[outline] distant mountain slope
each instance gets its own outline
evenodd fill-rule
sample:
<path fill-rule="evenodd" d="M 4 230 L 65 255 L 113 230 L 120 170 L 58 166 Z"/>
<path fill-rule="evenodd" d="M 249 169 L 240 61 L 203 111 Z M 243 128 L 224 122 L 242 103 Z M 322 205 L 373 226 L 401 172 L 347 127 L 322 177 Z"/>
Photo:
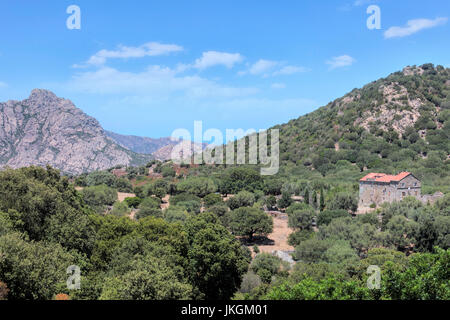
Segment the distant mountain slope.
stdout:
<path fill-rule="evenodd" d="M 165 147 L 169 145 L 175 145 L 179 143 L 179 141 L 172 141 L 170 137 L 165 137 L 157 139 L 150 138 L 131 135 L 123 135 L 108 131 L 105 131 L 106 134 L 117 143 L 126 148 L 137 153 L 146 154 L 151 154 L 155 152 L 159 149 Z"/>
<path fill-rule="evenodd" d="M 163 161 L 173 159 L 186 159 L 191 157 L 194 153 L 199 152 L 204 149 L 207 145 L 207 143 L 199 144 L 201 143 L 194 143 L 191 141 L 183 140 L 175 144 L 169 144 L 160 148 L 151 155 L 156 159 Z M 188 150 L 188 152 L 184 154 L 182 152 Z"/>
<path fill-rule="evenodd" d="M 177 145 L 179 149 L 183 149 L 182 145 L 191 150 L 189 154 L 183 156 L 185 157 L 189 157 L 193 154 L 194 150 L 200 150 L 200 144 L 189 141 L 175 140 L 172 141 L 170 137 L 167 137 L 156 139 L 146 137 L 142 137 L 130 135 L 123 135 L 108 131 L 105 131 L 108 136 L 120 145 L 134 152 L 144 154 L 151 154 L 153 158 L 164 161 L 172 158 L 172 152 Z M 208 144 L 204 143 L 202 149 Z M 176 157 L 180 157 L 177 154 Z"/>
<path fill-rule="evenodd" d="M 140 164 L 146 161 L 151 157 L 136 154 L 122 147 L 109 138 L 97 120 L 85 114 L 70 101 L 60 98 L 48 90 L 34 89 L 28 99 L 21 101 L 9 101 L 5 103 L 0 103 L 0 166 L 9 166 L 15 168 L 32 165 L 44 165 L 49 164 L 66 173 L 78 174 L 83 172 L 106 169 L 118 165 L 127 165 Z"/>

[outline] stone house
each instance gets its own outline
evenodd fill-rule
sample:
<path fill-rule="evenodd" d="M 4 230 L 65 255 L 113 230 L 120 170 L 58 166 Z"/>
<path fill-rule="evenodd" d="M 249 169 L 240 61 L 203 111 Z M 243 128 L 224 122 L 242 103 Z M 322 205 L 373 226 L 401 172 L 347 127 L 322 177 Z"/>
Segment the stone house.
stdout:
<path fill-rule="evenodd" d="M 388 202 L 401 201 L 404 197 L 412 196 L 423 202 L 423 198 L 421 194 L 421 183 L 411 172 L 402 172 L 396 175 L 390 175 L 382 173 L 370 173 L 358 181 L 360 185 L 359 190 L 359 207 L 369 207 L 374 204 L 378 207 L 381 203 Z"/>

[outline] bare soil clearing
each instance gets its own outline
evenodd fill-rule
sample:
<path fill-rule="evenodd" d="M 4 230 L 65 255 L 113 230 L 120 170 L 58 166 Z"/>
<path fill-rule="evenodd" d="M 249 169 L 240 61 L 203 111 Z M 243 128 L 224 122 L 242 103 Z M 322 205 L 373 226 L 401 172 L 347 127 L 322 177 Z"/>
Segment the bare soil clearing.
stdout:
<path fill-rule="evenodd" d="M 288 227 L 288 222 L 287 215 L 280 215 L 273 217 L 274 227 L 272 233 L 268 235 L 268 238 L 274 241 L 274 245 L 265 245 L 259 246 L 260 251 L 270 253 L 275 250 L 286 251 L 290 251 L 294 250 L 294 247 L 288 244 L 288 236 L 294 231 Z"/>
<path fill-rule="evenodd" d="M 286 214 L 279 212 L 268 213 L 273 217 L 273 232 L 265 238 L 255 238 L 254 242 L 245 244 L 251 249 L 256 244 L 261 252 L 266 253 L 271 253 L 274 251 L 293 251 L 295 247 L 288 245 L 288 236 L 294 231 L 288 227 L 288 219 Z"/>
<path fill-rule="evenodd" d="M 131 197 L 130 198 L 136 197 L 136 195 L 132 193 L 125 193 L 119 192 L 117 193 L 118 195 L 118 199 L 121 203 L 122 202 L 126 199 L 125 198 Z"/>

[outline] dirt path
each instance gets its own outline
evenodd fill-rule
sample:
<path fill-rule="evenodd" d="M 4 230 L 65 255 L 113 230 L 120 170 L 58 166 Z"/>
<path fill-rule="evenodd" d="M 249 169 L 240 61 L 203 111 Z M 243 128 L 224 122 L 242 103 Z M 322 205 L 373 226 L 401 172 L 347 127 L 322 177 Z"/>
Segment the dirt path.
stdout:
<path fill-rule="evenodd" d="M 287 241 L 288 241 L 288 236 L 294 231 L 288 227 L 288 219 L 286 214 L 278 213 L 276 215 L 272 214 L 273 218 L 274 225 L 272 233 L 267 236 L 269 240 L 274 242 L 270 244 L 262 244 L 258 246 L 261 252 L 267 253 L 271 253 L 278 250 L 281 251 L 293 251 L 294 247 L 289 245 Z M 248 246 L 251 248 L 253 245 Z"/>
<path fill-rule="evenodd" d="M 161 204 L 161 209 L 167 209 L 170 205 L 169 200 L 170 202 L 170 196 L 168 193 L 166 196 L 162 198 L 163 202 Z"/>
<path fill-rule="evenodd" d="M 360 214 L 365 214 L 373 212 L 377 209 L 374 208 L 360 207 L 359 206 L 356 213 L 357 215 Z"/>
<path fill-rule="evenodd" d="M 129 215 L 130 219 L 134 220 L 135 218 L 135 216 L 138 211 L 139 210 L 133 209 L 132 209 Z"/>
<path fill-rule="evenodd" d="M 136 195 L 132 193 L 125 193 L 119 192 L 117 193 L 118 197 L 118 199 L 121 203 L 122 202 L 128 197 L 132 197 L 130 198 L 136 197 Z"/>

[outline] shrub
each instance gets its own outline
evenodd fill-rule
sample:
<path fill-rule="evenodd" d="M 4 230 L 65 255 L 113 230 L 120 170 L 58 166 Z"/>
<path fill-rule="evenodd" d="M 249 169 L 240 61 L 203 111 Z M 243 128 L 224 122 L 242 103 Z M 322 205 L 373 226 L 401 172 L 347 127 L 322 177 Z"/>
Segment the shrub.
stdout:
<path fill-rule="evenodd" d="M 212 179 L 201 177 L 191 177 L 178 183 L 177 187 L 178 191 L 192 194 L 199 197 L 204 197 L 209 194 L 217 191 L 217 187 Z"/>
<path fill-rule="evenodd" d="M 158 208 L 141 208 L 143 209 L 139 209 L 135 216 L 135 217 L 137 220 L 150 216 L 158 218 L 162 218 L 163 216 L 162 210 Z"/>
<path fill-rule="evenodd" d="M 227 204 L 230 208 L 232 210 L 242 207 L 252 207 L 255 202 L 255 197 L 252 192 L 245 191 L 241 191 L 233 197 L 230 198 L 227 202 Z"/>
<path fill-rule="evenodd" d="M 273 255 L 266 253 L 262 253 L 257 255 L 251 264 L 249 269 L 259 276 L 264 283 L 270 283 L 273 276 L 277 274 L 280 270 L 281 264 L 281 259 Z"/>
<path fill-rule="evenodd" d="M 255 288 L 259 287 L 262 283 L 261 279 L 258 275 L 251 271 L 248 271 L 243 277 L 241 285 L 239 292 L 244 293 L 251 293 Z"/>
<path fill-rule="evenodd" d="M 296 247 L 297 246 L 304 241 L 305 241 L 314 237 L 315 236 L 315 232 L 311 230 L 302 230 L 294 232 L 290 234 L 289 233 L 288 241 L 289 245 Z"/>
<path fill-rule="evenodd" d="M 128 206 L 128 207 L 133 208 L 138 208 L 142 201 L 142 199 L 138 197 L 128 197 L 124 199 L 124 200 Z"/>
<path fill-rule="evenodd" d="M 81 192 L 84 202 L 100 213 L 105 210 L 105 206 L 109 206 L 114 204 L 117 199 L 117 191 L 105 185 L 100 185 L 98 186 L 93 186 L 84 188 Z"/>
<path fill-rule="evenodd" d="M 164 209 L 163 215 L 165 220 L 172 223 L 177 222 L 184 223 L 187 219 L 189 215 L 188 214 L 184 207 L 172 206 L 168 207 L 165 211 Z"/>
<path fill-rule="evenodd" d="M 204 203 L 207 208 L 223 202 L 222 198 L 220 194 L 212 193 L 210 193 L 203 198 Z"/>
<path fill-rule="evenodd" d="M 161 169 L 161 173 L 163 177 L 175 177 L 176 173 L 176 172 L 172 166 L 165 166 Z"/>
<path fill-rule="evenodd" d="M 355 195 L 348 193 L 338 193 L 333 199 L 328 207 L 333 210 L 343 209 L 344 210 L 348 210 L 354 212 L 357 210 L 358 205 L 357 200 Z"/>
<path fill-rule="evenodd" d="M 287 193 L 283 193 L 281 198 L 278 200 L 277 204 L 278 208 L 286 208 L 290 206 L 292 202 L 291 195 L 292 194 Z"/>
<path fill-rule="evenodd" d="M 345 210 L 340 209 L 342 210 L 325 210 L 318 215 L 317 224 L 319 227 L 323 225 L 327 225 L 334 219 L 342 217 L 348 217 L 349 213 Z"/>
<path fill-rule="evenodd" d="M 130 211 L 126 203 L 127 202 L 122 202 L 116 201 L 118 202 L 115 202 L 112 209 L 110 213 L 115 216 L 120 217 L 127 215 Z"/>
<path fill-rule="evenodd" d="M 201 203 L 201 199 L 197 196 L 193 194 L 189 193 L 182 193 L 170 197 L 170 201 L 169 199 L 171 205 L 176 205 L 181 202 L 191 201 L 195 201 L 199 203 Z"/>
<path fill-rule="evenodd" d="M 288 226 L 291 228 L 298 230 L 307 230 L 312 228 L 312 224 L 315 214 L 313 210 L 297 210 L 293 212 L 288 214 Z"/>
<path fill-rule="evenodd" d="M 237 235 L 250 237 L 248 238 L 252 240 L 254 234 L 264 235 L 272 232 L 273 228 L 273 219 L 264 212 L 255 208 L 243 207 L 232 211 L 230 215 L 230 224 L 231 230 Z"/>

